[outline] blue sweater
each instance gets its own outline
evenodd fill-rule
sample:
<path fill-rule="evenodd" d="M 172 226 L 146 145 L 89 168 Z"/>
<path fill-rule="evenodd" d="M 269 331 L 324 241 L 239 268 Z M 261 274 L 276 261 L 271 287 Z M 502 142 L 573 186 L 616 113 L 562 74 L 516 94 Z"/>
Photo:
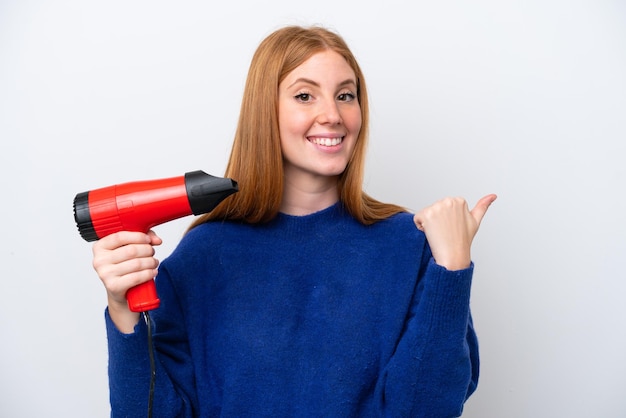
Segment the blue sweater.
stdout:
<path fill-rule="evenodd" d="M 230 222 L 212 222 L 196 227 L 183 238 L 174 252 L 162 262 L 156 280 L 161 306 L 152 312 L 157 369 L 153 417 L 427 417 L 431 418 L 460 416 L 465 401 L 476 388 L 478 377 L 478 347 L 469 308 L 472 267 L 454 273 L 434 263 L 424 234 L 415 227 L 411 213 L 399 214 L 370 226 L 361 225 L 337 204 L 319 212 L 299 217 L 281 214 L 268 224 L 252 225 Z M 132 334 L 121 334 L 106 313 L 109 354 L 109 371 L 112 417 L 140 417 L 146 415 L 150 382 L 150 371 L 146 324 L 141 320 Z"/>

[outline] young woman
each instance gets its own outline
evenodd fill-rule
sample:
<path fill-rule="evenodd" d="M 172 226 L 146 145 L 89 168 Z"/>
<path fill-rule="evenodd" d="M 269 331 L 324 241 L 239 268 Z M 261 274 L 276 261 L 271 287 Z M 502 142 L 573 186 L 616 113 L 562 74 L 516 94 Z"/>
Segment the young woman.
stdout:
<path fill-rule="evenodd" d="M 152 247 L 162 242 L 154 233 L 121 232 L 107 236 L 94 244 L 94 266 L 108 293 L 106 316 L 110 361 L 110 389 L 113 416 L 145 416 L 151 376 L 146 323 L 128 309 L 124 294 L 131 287 L 155 277 L 162 306 L 152 312 L 156 370 L 152 411 L 157 416 L 297 417 L 457 416 L 476 387 L 479 367 L 478 348 L 469 307 L 472 271 L 470 247 L 480 223 L 495 195 L 484 196 L 470 212 L 463 198 L 447 198 L 413 215 L 397 205 L 383 204 L 361 191 L 369 117 L 366 84 L 358 63 L 340 36 L 322 28 L 285 27 L 269 35 L 258 47 L 250 67 L 232 152 L 225 175 L 238 181 L 239 190 L 210 213 L 197 218 L 174 252 L 159 266 Z"/>

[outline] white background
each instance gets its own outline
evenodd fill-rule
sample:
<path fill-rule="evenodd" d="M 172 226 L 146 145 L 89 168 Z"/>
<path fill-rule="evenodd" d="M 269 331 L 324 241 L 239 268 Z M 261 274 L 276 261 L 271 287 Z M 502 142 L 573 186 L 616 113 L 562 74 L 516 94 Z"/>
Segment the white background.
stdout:
<path fill-rule="evenodd" d="M 80 238 L 73 220 L 72 201 L 76 193 L 127 181 L 177 176 L 198 169 L 222 176 L 232 141 L 246 72 L 252 53 L 262 38 L 283 24 L 322 24 L 341 32 L 361 62 L 371 93 L 372 126 L 366 190 L 380 199 L 418 209 L 446 195 L 464 195 L 472 205 L 484 194 L 495 192 L 500 196 L 486 216 L 474 246 L 475 276 L 471 301 L 481 345 L 482 371 L 478 392 L 467 402 L 464 417 L 626 417 L 626 276 L 624 264 L 626 248 L 626 4 L 617 0 L 438 1 L 326 1 L 220 2 L 154 1 L 0 0 L 0 217 L 2 224 L 0 247 L 0 417 L 105 417 L 109 415 L 103 288 L 91 267 L 91 246 Z M 187 218 L 155 228 L 166 242 L 158 252 L 161 259 L 171 251 L 191 219 Z"/>

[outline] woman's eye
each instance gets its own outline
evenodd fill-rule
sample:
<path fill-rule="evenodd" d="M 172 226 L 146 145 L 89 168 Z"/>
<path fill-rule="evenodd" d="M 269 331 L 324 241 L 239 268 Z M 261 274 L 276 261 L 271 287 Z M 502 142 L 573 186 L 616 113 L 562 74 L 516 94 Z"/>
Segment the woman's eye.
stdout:
<path fill-rule="evenodd" d="M 307 93 L 301 93 L 295 96 L 296 100 L 303 102 L 306 102 L 310 101 L 311 97 L 311 95 Z"/>
<path fill-rule="evenodd" d="M 352 101 L 355 99 L 355 95 L 354 94 L 350 92 L 346 92 L 346 93 L 339 94 L 338 99 L 338 100 L 343 101 L 348 101 L 346 102 Z"/>

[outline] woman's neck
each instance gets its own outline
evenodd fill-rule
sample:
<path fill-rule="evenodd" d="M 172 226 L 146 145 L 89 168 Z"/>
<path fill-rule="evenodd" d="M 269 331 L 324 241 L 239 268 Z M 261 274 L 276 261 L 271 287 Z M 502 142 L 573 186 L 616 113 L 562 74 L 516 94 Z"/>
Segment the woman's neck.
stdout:
<path fill-rule="evenodd" d="M 321 178 L 316 181 L 294 181 L 286 176 L 280 212 L 290 215 L 297 216 L 302 216 L 317 212 L 333 205 L 339 200 L 339 194 L 336 177 L 327 177 Z"/>

